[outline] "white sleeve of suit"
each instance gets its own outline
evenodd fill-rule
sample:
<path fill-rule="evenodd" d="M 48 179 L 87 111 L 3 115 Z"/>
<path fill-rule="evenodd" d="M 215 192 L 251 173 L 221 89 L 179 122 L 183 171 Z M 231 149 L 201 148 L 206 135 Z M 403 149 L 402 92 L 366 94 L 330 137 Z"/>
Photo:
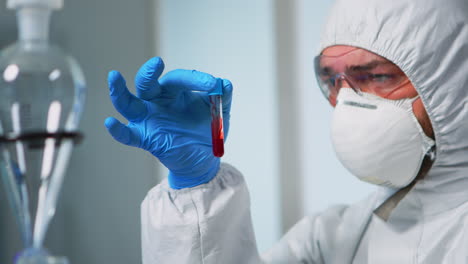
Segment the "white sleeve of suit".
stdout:
<path fill-rule="evenodd" d="M 299 263 L 323 263 L 323 257 L 320 251 L 319 243 L 314 238 L 318 222 L 324 223 L 317 217 L 307 217 L 294 226 L 278 244 L 261 257 L 258 253 L 251 219 L 249 194 L 242 175 L 233 167 L 227 164 L 222 164 L 217 176 L 211 182 L 196 187 L 178 190 L 170 188 L 166 180 L 152 189 L 145 198 L 141 206 L 142 236 L 142 250 L 143 264 L 171 263 L 210 264 L 222 264 Z M 326 217 L 339 221 L 343 207 L 331 209 L 332 216 Z"/>

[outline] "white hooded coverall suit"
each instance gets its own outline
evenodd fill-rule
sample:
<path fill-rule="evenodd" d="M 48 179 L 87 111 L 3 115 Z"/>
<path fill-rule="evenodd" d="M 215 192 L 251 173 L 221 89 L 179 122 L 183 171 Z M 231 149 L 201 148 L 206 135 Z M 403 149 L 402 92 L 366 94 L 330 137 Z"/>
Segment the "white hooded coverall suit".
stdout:
<path fill-rule="evenodd" d="M 222 164 L 217 176 L 208 183 L 192 188 L 177 190 L 169 188 L 167 180 L 150 190 L 141 207 L 142 229 L 142 251 L 144 264 L 177 264 L 188 263 L 201 264 L 288 263 L 343 264 L 347 263 L 398 264 L 434 263 L 459 264 L 468 263 L 468 0 L 338 0 L 333 7 L 322 37 L 321 49 L 335 45 L 348 45 L 363 48 L 389 59 L 403 70 L 417 90 L 428 113 L 434 130 L 436 145 L 436 159 L 425 178 L 418 181 L 396 206 L 386 221 L 376 216 L 374 212 L 395 191 L 381 187 L 366 199 L 356 204 L 336 206 L 318 214 L 305 217 L 299 222 L 268 252 L 259 255 L 255 242 L 250 213 L 249 194 L 242 174 L 230 165 Z"/>

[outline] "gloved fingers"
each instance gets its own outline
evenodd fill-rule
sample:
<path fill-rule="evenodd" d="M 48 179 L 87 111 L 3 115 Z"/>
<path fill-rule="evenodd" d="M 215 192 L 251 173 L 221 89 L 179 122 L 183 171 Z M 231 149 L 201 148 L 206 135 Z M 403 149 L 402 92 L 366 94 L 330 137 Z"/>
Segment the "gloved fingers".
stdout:
<path fill-rule="evenodd" d="M 111 100 L 113 104 L 117 111 L 130 121 L 133 121 L 141 119 L 145 116 L 147 112 L 146 107 L 144 102 L 129 92 L 124 77 L 117 71 L 111 71 L 108 75 L 108 82 L 110 93 Z"/>
<path fill-rule="evenodd" d="M 162 77 L 159 82 L 161 86 L 162 91 L 161 95 L 165 98 L 174 98 L 182 92 L 209 92 L 215 89 L 217 82 L 217 78 L 213 77 L 212 75 L 194 70 L 188 70 L 178 69 L 169 72 Z"/>
<path fill-rule="evenodd" d="M 164 69 L 164 64 L 163 60 L 159 57 L 154 57 L 143 64 L 137 73 L 135 79 L 135 84 L 137 95 L 140 98 L 144 100 L 150 100 L 154 98 L 159 94 L 160 94 L 161 90 L 158 80 Z"/>
<path fill-rule="evenodd" d="M 138 130 L 133 130 L 116 119 L 112 117 L 108 117 L 105 121 L 105 125 L 108 131 L 114 139 L 123 144 L 136 147 L 139 147 L 140 143 L 140 136 L 138 132 Z"/>
<path fill-rule="evenodd" d="M 233 88 L 232 84 L 229 80 L 225 79 L 222 79 L 223 91 L 222 99 L 223 103 L 223 115 L 225 116 L 229 115 L 231 107 L 232 100 L 232 96 Z"/>
<path fill-rule="evenodd" d="M 224 140 L 226 143 L 228 136 L 229 132 L 230 120 L 230 113 L 232 98 L 233 87 L 231 82 L 230 81 L 226 79 L 222 79 L 223 91 L 222 99 L 223 105 L 223 110 L 222 108 L 223 114 L 223 118 L 224 136 Z"/>

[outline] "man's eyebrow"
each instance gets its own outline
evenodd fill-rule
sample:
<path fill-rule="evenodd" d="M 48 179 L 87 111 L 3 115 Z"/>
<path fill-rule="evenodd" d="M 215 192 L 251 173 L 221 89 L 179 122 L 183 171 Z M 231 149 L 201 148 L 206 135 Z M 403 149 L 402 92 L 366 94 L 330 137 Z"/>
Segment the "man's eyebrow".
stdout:
<path fill-rule="evenodd" d="M 347 66 L 347 69 L 353 71 L 364 71 L 371 70 L 378 66 L 383 65 L 389 64 L 393 65 L 393 63 L 389 61 L 383 60 L 374 60 L 362 65 L 353 65 Z M 323 74 L 329 74 L 333 73 L 333 68 L 327 65 L 328 66 L 320 67 L 320 73 Z"/>
<path fill-rule="evenodd" d="M 377 67 L 378 66 L 388 64 L 393 64 L 393 63 L 389 61 L 379 60 L 374 60 L 370 62 L 363 65 L 352 65 L 348 66 L 348 69 L 352 71 L 364 71 L 371 70 Z"/>

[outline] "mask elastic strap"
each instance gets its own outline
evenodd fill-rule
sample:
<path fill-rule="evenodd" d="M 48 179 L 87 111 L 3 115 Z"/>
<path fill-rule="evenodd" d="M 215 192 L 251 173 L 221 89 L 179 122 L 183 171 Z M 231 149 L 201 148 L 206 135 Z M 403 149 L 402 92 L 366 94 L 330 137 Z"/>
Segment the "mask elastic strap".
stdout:
<path fill-rule="evenodd" d="M 436 157 L 436 147 L 434 144 L 427 152 L 425 156 L 426 156 L 431 160 L 429 161 L 434 161 Z"/>
<path fill-rule="evenodd" d="M 418 95 L 414 97 L 409 99 L 411 103 L 414 103 L 417 99 L 421 98 L 420 97 L 419 93 Z"/>
<path fill-rule="evenodd" d="M 418 124 L 421 129 L 421 134 L 422 132 L 425 148 L 429 149 L 426 152 L 425 156 L 430 157 L 428 158 L 432 161 L 434 161 L 436 157 L 436 147 L 435 140 L 427 136 L 418 122 Z M 418 99 L 420 98 L 420 97 L 419 93 L 418 95 L 410 99 L 411 105 Z M 417 120 L 413 113 L 414 118 Z"/>

